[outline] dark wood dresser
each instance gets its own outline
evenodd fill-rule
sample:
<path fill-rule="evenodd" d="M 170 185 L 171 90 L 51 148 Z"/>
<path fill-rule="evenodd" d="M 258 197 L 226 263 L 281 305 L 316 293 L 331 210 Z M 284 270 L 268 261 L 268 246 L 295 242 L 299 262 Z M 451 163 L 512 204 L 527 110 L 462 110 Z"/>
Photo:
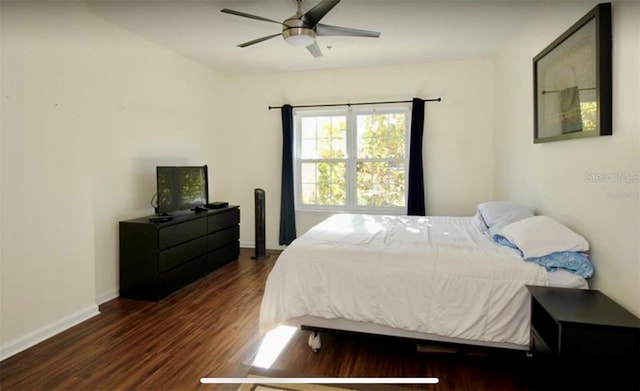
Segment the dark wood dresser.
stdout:
<path fill-rule="evenodd" d="M 237 205 L 199 213 L 192 213 L 176 216 L 170 222 L 151 222 L 148 217 L 119 222 L 120 257 L 119 261 L 120 297 L 135 299 L 156 301 L 239 257 L 239 233 L 240 211 Z"/>

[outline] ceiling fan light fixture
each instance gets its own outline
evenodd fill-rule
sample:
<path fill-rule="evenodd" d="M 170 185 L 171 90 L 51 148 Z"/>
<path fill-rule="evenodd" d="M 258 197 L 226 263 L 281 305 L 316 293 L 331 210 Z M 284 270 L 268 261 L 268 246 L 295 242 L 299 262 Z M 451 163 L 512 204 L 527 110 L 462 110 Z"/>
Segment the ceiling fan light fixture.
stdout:
<path fill-rule="evenodd" d="M 283 36 L 286 42 L 290 45 L 296 47 L 307 47 L 315 42 L 316 33 L 313 29 L 297 27 L 295 28 L 290 28 L 283 31 Z"/>

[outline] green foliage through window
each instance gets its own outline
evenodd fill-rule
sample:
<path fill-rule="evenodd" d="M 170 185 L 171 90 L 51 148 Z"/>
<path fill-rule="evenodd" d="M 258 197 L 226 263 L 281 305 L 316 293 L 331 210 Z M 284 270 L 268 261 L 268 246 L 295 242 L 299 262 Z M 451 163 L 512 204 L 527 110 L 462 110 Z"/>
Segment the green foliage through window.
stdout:
<path fill-rule="evenodd" d="M 580 104 L 582 120 L 583 127 L 582 131 L 595 131 L 597 128 L 597 102 L 581 102 Z"/>

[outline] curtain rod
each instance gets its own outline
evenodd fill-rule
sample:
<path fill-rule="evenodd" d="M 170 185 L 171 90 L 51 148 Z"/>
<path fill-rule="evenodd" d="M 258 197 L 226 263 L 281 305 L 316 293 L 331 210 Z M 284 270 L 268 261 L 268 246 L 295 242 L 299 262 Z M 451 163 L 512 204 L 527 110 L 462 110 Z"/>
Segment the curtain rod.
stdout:
<path fill-rule="evenodd" d="M 389 101 L 367 102 L 353 103 L 331 104 L 304 105 L 291 106 L 294 108 L 298 108 L 319 107 L 324 107 L 347 106 L 365 105 L 384 104 L 407 103 L 412 103 L 412 100 L 403 100 L 401 101 Z M 423 102 L 441 101 L 441 98 L 434 98 L 432 99 L 423 99 Z M 268 106 L 268 110 L 275 109 L 280 109 L 284 106 Z"/>

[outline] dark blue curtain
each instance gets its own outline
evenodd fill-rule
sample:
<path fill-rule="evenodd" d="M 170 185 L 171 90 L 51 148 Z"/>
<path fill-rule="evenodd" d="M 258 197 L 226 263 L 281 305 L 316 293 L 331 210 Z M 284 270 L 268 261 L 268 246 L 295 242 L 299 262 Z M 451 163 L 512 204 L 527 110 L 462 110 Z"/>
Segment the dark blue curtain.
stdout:
<path fill-rule="evenodd" d="M 408 205 L 407 215 L 425 216 L 425 200 L 422 151 L 423 145 L 424 111 L 424 99 L 413 98 L 412 103 L 411 126 L 408 183 Z"/>
<path fill-rule="evenodd" d="M 293 161 L 293 137 L 294 133 L 293 124 L 293 109 L 291 105 L 283 105 L 281 111 L 282 119 L 283 141 L 282 168 L 281 191 L 280 226 L 279 245 L 289 245 L 296 237 L 295 215 L 294 194 Z"/>

